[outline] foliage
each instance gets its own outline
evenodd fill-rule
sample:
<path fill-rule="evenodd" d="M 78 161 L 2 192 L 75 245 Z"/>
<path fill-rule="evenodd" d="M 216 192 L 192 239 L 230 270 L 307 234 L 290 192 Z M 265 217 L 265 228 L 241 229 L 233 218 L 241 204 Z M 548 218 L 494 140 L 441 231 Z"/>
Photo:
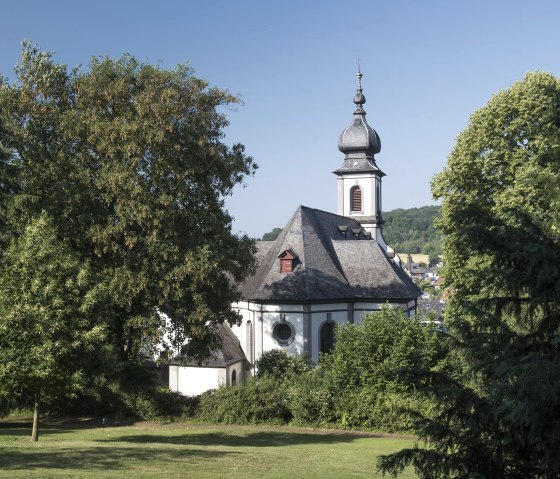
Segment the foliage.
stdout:
<path fill-rule="evenodd" d="M 207 421 L 232 423 L 287 422 L 303 425 L 372 429 L 394 432 L 410 431 L 414 428 L 411 416 L 406 410 L 418 410 L 433 416 L 433 401 L 418 398 L 413 389 L 405 386 L 398 376 L 414 374 L 417 369 L 447 370 L 447 343 L 435 329 L 417 320 L 404 317 L 402 310 L 385 310 L 365 316 L 361 324 L 349 325 L 337 330 L 335 349 L 331 354 L 323 355 L 318 366 L 312 370 L 305 357 L 288 355 L 282 350 L 273 350 L 265 353 L 258 363 L 258 376 L 245 386 L 225 387 L 202 395 L 196 418 Z"/>
<path fill-rule="evenodd" d="M 264 352 L 260 358 L 256 363 L 257 377 L 269 377 L 277 381 L 282 381 L 287 379 L 291 379 L 295 376 L 299 376 L 311 369 L 311 361 L 309 357 L 305 355 L 288 356 L 285 350 L 274 349 L 269 351 Z"/>
<path fill-rule="evenodd" d="M 440 230 L 435 228 L 433 221 L 441 216 L 441 208 L 438 206 L 425 206 L 420 208 L 398 209 L 383 213 L 383 218 L 385 222 L 383 230 L 384 236 L 388 243 L 398 252 L 415 254 L 418 253 L 426 254 L 432 257 L 436 257 L 442 254 L 441 239 L 441 234 Z"/>
<path fill-rule="evenodd" d="M 56 63 L 51 54 L 24 43 L 21 61 L 16 69 L 17 80 L 14 84 L 0 83 L 0 228 L 0 240 L 21 235 L 28 220 L 42 210 L 50 216 L 59 235 L 78 256 L 86 260 L 107 293 L 105 314 L 99 320 L 107 326 L 108 340 L 122 361 L 139 361 L 165 338 L 171 338 L 168 346 L 178 348 L 188 337 L 191 356 L 204 357 L 214 339 L 208 323 L 238 320 L 230 305 L 240 297 L 231 280 L 239 281 L 252 271 L 254 243 L 248 237 L 231 234 L 231 218 L 224 208 L 224 197 L 257 168 L 240 143 L 230 147 L 222 142 L 228 119 L 217 110 L 239 102 L 236 97 L 195 77 L 186 64 L 170 70 L 140 62 L 128 54 L 117 59 L 93 57 L 87 69 L 72 69 Z M 161 313 L 166 313 L 170 323 L 163 323 Z"/>
<path fill-rule="evenodd" d="M 282 228 L 276 227 L 269 232 L 268 233 L 264 233 L 262 237 L 262 241 L 272 241 L 276 240 L 279 235 L 282 231 Z"/>
<path fill-rule="evenodd" d="M 39 404 L 48 405 L 55 401 L 75 396 L 86 386 L 88 374 L 94 373 L 101 356 L 106 352 L 103 345 L 107 332 L 106 327 L 98 321 L 98 317 L 103 315 L 105 292 L 99 286 L 88 262 L 84 262 L 66 243 L 59 240 L 52 222 L 45 213 L 30 223 L 19 238 L 12 240 L 2 259 L 3 263 L 0 272 L 0 401 L 3 413 L 20 404 L 34 402 L 38 412 Z"/>
<path fill-rule="evenodd" d="M 286 423 L 290 418 L 290 413 L 286 406 L 286 390 L 283 384 L 278 384 L 271 376 L 250 380 L 247 384 L 230 387 L 222 387 L 202 394 L 196 415 L 197 419 L 210 422 L 232 424 Z"/>
<path fill-rule="evenodd" d="M 396 431 L 410 430 L 410 420 L 405 418 L 403 410 L 415 402 L 414 390 L 399 378 L 403 375 L 409 375 L 420 369 L 436 370 L 442 365 L 447 355 L 447 344 L 436 329 L 417 320 L 405 317 L 401 309 L 387 309 L 366 315 L 361 324 L 351 324 L 338 328 L 334 353 L 322 357 L 321 367 L 332 391 L 332 395 L 337 419 L 343 426 Z M 421 411 L 431 408 L 429 401 L 416 404 Z"/>
<path fill-rule="evenodd" d="M 292 418 L 292 422 L 295 424 L 317 426 L 331 426 L 336 424 L 336 419 L 334 391 L 325 379 L 324 373 L 321 368 L 317 368 L 295 378 L 288 386 L 288 405 Z"/>
<path fill-rule="evenodd" d="M 473 115 L 469 126 L 459 137 L 445 169 L 433 182 L 434 195 L 443 200 L 440 227 L 444 236 L 444 247 L 447 264 L 444 275 L 451 293 L 446 314 L 446 323 L 455 340 L 455 347 L 463 369 L 462 378 L 441 375 L 433 388 L 425 392 L 438 398 L 438 415 L 434 418 L 419 418 L 420 437 L 427 442 L 428 448 L 415 447 L 383 458 L 379 464 L 383 471 L 395 474 L 411 463 L 421 478 L 474 477 L 518 478 L 550 478 L 560 475 L 560 399 L 560 307 L 558 300 L 560 289 L 559 207 L 560 201 L 560 81 L 548 73 L 531 73 L 508 89 L 494 96 L 487 105 Z"/>

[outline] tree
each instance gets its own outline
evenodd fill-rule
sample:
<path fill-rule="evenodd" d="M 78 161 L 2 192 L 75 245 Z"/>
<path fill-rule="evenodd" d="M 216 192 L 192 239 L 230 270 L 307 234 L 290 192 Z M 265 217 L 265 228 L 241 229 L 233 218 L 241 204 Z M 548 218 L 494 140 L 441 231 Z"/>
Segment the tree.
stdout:
<path fill-rule="evenodd" d="M 276 240 L 279 235 L 282 231 L 282 228 L 275 227 L 272 231 L 267 233 L 263 234 L 262 239 L 262 241 L 272 241 Z"/>
<path fill-rule="evenodd" d="M 421 478 L 473 477 L 511 478 L 550 478 L 560 475 L 560 381 L 560 306 L 558 299 L 560 288 L 560 237 L 558 231 L 560 195 L 560 81 L 549 73 L 530 73 L 521 81 L 493 97 L 486 106 L 474 114 L 468 127 L 459 137 L 445 169 L 433 182 L 434 197 L 443 199 L 440 226 L 443 234 L 446 265 L 444 274 L 450 294 L 445 320 L 454 340 L 459 359 L 455 375 L 438 376 L 437 386 L 426 392 L 439 398 L 438 417 L 419 421 L 420 437 L 428 442 L 428 448 L 417 447 L 382 458 L 379 464 L 382 471 L 397 474 L 406 464 L 413 464 Z"/>
<path fill-rule="evenodd" d="M 168 346 L 180 347 L 188 339 L 189 354 L 198 358 L 207 354 L 215 338 L 208 324 L 239 319 L 229 305 L 240 298 L 235 284 L 252 272 L 254 240 L 232 234 L 232 219 L 224 207 L 224 198 L 257 167 L 239 143 L 230 147 L 222 142 L 228 121 L 220 110 L 238 102 L 238 98 L 195 77 L 186 64 L 170 70 L 140 62 L 128 54 L 117 59 L 93 57 L 87 69 L 72 69 L 56 63 L 51 54 L 25 43 L 15 85 L 0 83 L 0 145 L 9 157 L 1 165 L 8 165 L 17 172 L 11 194 L 2 195 L 0 209 L 3 238 L 21 234 L 26 223 L 40 211 L 48 212 L 60 237 L 84 259 L 89 260 L 97 278 L 101 278 L 108 293 L 106 318 L 101 319 L 109 324 L 109 340 L 122 361 L 139 361 L 166 337 L 170 338 Z M 163 312 L 170 320 L 167 326 L 162 322 Z"/>
<path fill-rule="evenodd" d="M 87 382 L 86 373 L 104 352 L 103 342 L 106 337 L 106 328 L 96 320 L 102 312 L 103 292 L 98 286 L 88 262 L 83 262 L 69 246 L 58 239 L 52 221 L 44 214 L 28 224 L 20 238 L 13 240 L 2 258 L 3 266 L 0 275 L 0 406 L 5 414 L 11 407 L 30 399 L 34 406 L 34 415 L 32 441 L 38 440 L 40 406 L 61 398 L 75 396 Z"/>

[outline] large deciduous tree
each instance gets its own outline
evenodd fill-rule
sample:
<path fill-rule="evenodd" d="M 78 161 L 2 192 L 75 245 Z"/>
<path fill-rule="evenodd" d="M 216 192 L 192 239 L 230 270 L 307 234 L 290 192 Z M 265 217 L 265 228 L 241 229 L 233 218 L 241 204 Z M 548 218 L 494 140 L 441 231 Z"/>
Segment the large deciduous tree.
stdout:
<path fill-rule="evenodd" d="M 544 478 L 560 476 L 560 291 L 560 81 L 551 74 L 531 73 L 508 89 L 499 93 L 471 117 L 470 125 L 459 137 L 445 169 L 433 182 L 434 197 L 442 199 L 442 218 L 439 225 L 444 235 L 445 277 L 450 296 L 445 318 L 457 347 L 463 374 L 452 377 L 440 377 L 435 393 L 440 403 L 437 419 L 420 421 L 421 436 L 429 443 L 429 448 L 414 448 L 383 458 L 380 463 L 381 470 L 396 474 L 407 464 L 413 464 L 421 478 L 473 477 L 488 478 Z"/>
<path fill-rule="evenodd" d="M 213 338 L 209 323 L 238 320 L 229 305 L 239 297 L 235 284 L 253 269 L 253 240 L 232 233 L 232 220 L 224 206 L 224 198 L 257 168 L 240 143 L 230 147 L 223 142 L 227 121 L 223 110 L 238 103 L 238 98 L 194 76 L 190 68 L 182 65 L 170 70 L 140 62 L 127 54 L 118 59 L 93 58 L 87 68 L 70 69 L 55 62 L 52 55 L 24 43 L 21 61 L 16 68 L 17 79 L 14 84 L 0 83 L 0 151 L 2 167 L 0 205 L 1 240 L 22 234 L 29 220 L 43 210 L 52 220 L 59 236 L 91 266 L 108 291 L 106 317 L 101 319 L 109 325 L 109 339 L 123 361 L 138 359 L 166 337 L 176 347 L 188 339 L 192 355 L 203 356 Z M 161 319 L 168 316 L 167 327 Z"/>
<path fill-rule="evenodd" d="M 100 322 L 105 304 L 102 286 L 96 281 L 91 266 L 64 242 L 58 239 L 51 221 L 44 213 L 30 223 L 19 238 L 13 240 L 2 258 L 2 269 L 0 273 L 0 406 L 3 412 L 27 400 L 33 403 L 35 409 L 32 438 L 36 441 L 38 437 L 38 423 L 40 406 L 64 398 L 76 396 L 88 382 L 87 373 L 96 368 L 92 366 L 105 348 L 106 326 Z"/>

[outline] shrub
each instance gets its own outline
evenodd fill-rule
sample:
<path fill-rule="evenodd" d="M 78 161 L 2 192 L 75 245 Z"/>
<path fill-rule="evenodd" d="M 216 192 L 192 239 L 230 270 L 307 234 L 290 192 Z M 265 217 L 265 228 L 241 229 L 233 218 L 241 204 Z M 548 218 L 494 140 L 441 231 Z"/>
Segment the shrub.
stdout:
<path fill-rule="evenodd" d="M 263 353 L 260 359 L 256 361 L 257 377 L 269 377 L 279 381 L 298 376 L 310 370 L 312 365 L 309 356 L 303 355 L 288 356 L 284 350 L 275 349 Z"/>
<path fill-rule="evenodd" d="M 197 419 L 210 422 L 233 424 L 247 424 L 270 423 L 282 424 L 286 423 L 292 418 L 287 406 L 287 394 L 284 387 L 269 376 L 248 381 L 246 385 L 241 385 L 230 387 L 221 387 L 215 390 L 204 393 L 200 396 L 200 401 L 196 414 Z"/>
<path fill-rule="evenodd" d="M 332 425 L 335 421 L 333 397 L 332 392 L 324 378 L 321 369 L 315 369 L 299 376 L 296 379 L 288 388 L 288 406 L 295 424 L 306 425 L 321 426 Z"/>

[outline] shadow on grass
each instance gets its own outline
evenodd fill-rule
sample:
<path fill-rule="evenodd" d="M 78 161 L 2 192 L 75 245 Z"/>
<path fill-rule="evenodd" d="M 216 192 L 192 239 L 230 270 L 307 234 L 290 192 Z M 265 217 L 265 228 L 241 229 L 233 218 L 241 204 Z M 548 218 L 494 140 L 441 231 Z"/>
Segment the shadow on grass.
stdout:
<path fill-rule="evenodd" d="M 69 433 L 81 430 L 94 429 L 99 428 L 103 426 L 102 418 L 88 418 L 84 419 L 72 418 L 64 419 L 42 418 L 40 421 L 40 435 L 48 435 L 60 433 Z M 0 436 L 10 435 L 11 436 L 30 436 L 32 428 L 32 418 L 19 418 L 6 421 L 0 421 Z M 135 425 L 136 421 L 132 420 L 124 420 L 116 422 L 114 421 L 107 423 L 107 427 L 122 427 Z"/>
<path fill-rule="evenodd" d="M 45 451 L 32 449 L 6 450 L 0 457 L 0 471 L 15 470 L 53 469 L 102 471 L 124 469 L 132 465 L 136 467 L 143 464 L 165 463 L 182 461 L 187 464 L 204 460 L 210 460 L 237 453 L 220 451 L 210 451 L 198 449 L 186 449 L 156 450 L 149 448 L 104 447 L 96 448 L 62 448 L 51 451 Z"/>
<path fill-rule="evenodd" d="M 359 439 L 359 436 L 347 434 L 338 434 L 334 435 L 281 432 L 259 432 L 232 434 L 216 432 L 197 434 L 163 435 L 149 434 L 129 435 L 98 440 L 95 442 L 125 442 L 135 444 L 145 444 L 152 443 L 165 445 L 214 446 L 245 447 L 276 447 L 311 444 L 327 444 L 346 443 Z"/>

